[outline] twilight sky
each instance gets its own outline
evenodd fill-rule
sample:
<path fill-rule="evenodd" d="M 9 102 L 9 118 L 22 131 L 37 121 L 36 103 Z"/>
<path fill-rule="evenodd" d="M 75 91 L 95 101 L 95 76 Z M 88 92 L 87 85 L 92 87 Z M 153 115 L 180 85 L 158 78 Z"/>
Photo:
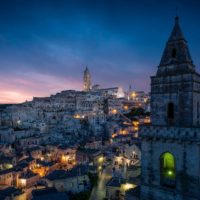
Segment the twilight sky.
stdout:
<path fill-rule="evenodd" d="M 198 0 L 127 0 L 78 0 L 0 0 L 0 103 L 22 102 L 26 100 L 31 100 L 33 96 L 47 96 L 66 89 L 82 89 L 82 73 L 87 64 L 91 72 L 93 84 L 99 84 L 103 87 L 121 86 L 126 89 L 130 83 L 134 89 L 149 91 L 150 76 L 155 74 L 157 65 L 158 65 L 166 42 L 174 24 L 174 17 L 176 14 L 176 7 L 178 7 L 178 14 L 180 18 L 180 23 L 185 36 L 189 44 L 191 54 L 194 62 L 198 70 L 200 65 L 200 4 Z"/>

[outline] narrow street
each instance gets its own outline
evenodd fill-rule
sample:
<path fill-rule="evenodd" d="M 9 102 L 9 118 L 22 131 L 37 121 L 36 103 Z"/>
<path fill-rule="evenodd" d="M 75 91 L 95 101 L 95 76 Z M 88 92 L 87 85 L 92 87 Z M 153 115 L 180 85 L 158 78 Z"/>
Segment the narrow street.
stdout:
<path fill-rule="evenodd" d="M 111 178 L 112 172 L 112 167 L 110 164 L 109 166 L 105 168 L 102 174 L 100 175 L 99 180 L 97 186 L 93 188 L 90 198 L 90 200 L 103 200 L 104 197 L 105 199 L 106 191 L 106 185 L 107 181 Z"/>

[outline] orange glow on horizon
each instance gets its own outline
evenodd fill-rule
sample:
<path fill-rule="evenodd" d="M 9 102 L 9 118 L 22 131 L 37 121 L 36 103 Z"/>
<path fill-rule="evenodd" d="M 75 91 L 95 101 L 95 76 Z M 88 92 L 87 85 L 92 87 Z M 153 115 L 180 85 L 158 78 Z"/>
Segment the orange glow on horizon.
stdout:
<path fill-rule="evenodd" d="M 33 73 L 5 76 L 1 75 L 0 78 L 1 79 L 0 86 L 0 104 L 4 104 L 21 103 L 25 102 L 26 100 L 30 101 L 35 97 L 47 97 L 51 95 L 51 94 L 55 94 L 64 90 L 72 89 L 76 90 L 81 88 L 81 82 L 78 80 L 72 79 L 66 80 L 66 79 L 43 74 L 34 73 L 32 72 Z"/>
<path fill-rule="evenodd" d="M 21 103 L 26 101 L 27 100 L 31 100 L 32 98 L 32 96 L 31 95 L 27 95 L 19 92 L 11 91 L 1 91 L 0 96 L 0 104 L 16 103 Z"/>

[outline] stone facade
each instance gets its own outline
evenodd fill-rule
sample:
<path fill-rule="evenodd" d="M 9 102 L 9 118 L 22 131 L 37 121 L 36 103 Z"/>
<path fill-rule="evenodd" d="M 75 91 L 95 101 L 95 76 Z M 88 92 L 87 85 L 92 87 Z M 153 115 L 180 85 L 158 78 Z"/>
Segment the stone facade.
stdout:
<path fill-rule="evenodd" d="M 192 62 L 187 43 L 182 34 L 178 21 L 178 16 L 175 20 L 175 25 L 173 29 L 172 33 L 167 43 L 159 66 L 157 72 L 156 76 L 151 77 L 151 98 L 152 120 L 152 124 L 157 125 L 170 125 L 168 124 L 179 126 L 198 126 L 200 123 L 199 113 L 200 95 L 200 75 L 195 72 L 195 67 Z M 174 113 L 173 119 L 168 119 L 168 106 L 170 102 L 173 107 Z"/>
<path fill-rule="evenodd" d="M 200 135 L 200 121 L 199 117 L 200 91 L 200 76 L 195 70 L 189 51 L 186 40 L 184 38 L 179 25 L 178 17 L 175 17 L 175 24 L 170 37 L 166 45 L 156 76 L 151 77 L 151 120 L 152 124 L 149 126 L 142 126 L 139 133 L 142 139 L 142 173 L 141 200 L 195 200 L 199 199 L 200 193 Z"/>

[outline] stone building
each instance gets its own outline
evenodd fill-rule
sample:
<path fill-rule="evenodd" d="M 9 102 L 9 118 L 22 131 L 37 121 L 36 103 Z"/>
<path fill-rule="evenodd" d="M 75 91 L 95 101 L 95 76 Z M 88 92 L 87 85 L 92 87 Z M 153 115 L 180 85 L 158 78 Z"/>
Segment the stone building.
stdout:
<path fill-rule="evenodd" d="M 87 166 L 83 165 L 79 165 L 68 171 L 64 170 L 56 170 L 52 172 L 44 178 L 45 183 L 46 181 L 47 186 L 51 188 L 54 187 L 60 192 L 68 192 L 77 193 L 81 192 L 86 191 L 90 188 L 90 181 L 88 175 L 88 170 Z"/>
<path fill-rule="evenodd" d="M 91 76 L 88 68 L 86 66 L 85 72 L 84 70 L 83 84 L 83 88 L 85 92 L 87 92 L 91 90 Z"/>
<path fill-rule="evenodd" d="M 190 55 L 187 43 L 180 28 L 178 16 L 176 17 L 174 27 L 165 48 L 160 64 L 159 64 L 156 76 L 151 77 L 151 125 L 140 127 L 140 135 L 142 139 L 142 171 L 141 200 L 196 200 L 200 198 L 200 148 L 199 144 L 200 140 L 200 129 L 199 125 L 200 121 L 199 115 L 200 109 L 199 105 L 200 101 L 200 76 L 196 71 Z"/>

